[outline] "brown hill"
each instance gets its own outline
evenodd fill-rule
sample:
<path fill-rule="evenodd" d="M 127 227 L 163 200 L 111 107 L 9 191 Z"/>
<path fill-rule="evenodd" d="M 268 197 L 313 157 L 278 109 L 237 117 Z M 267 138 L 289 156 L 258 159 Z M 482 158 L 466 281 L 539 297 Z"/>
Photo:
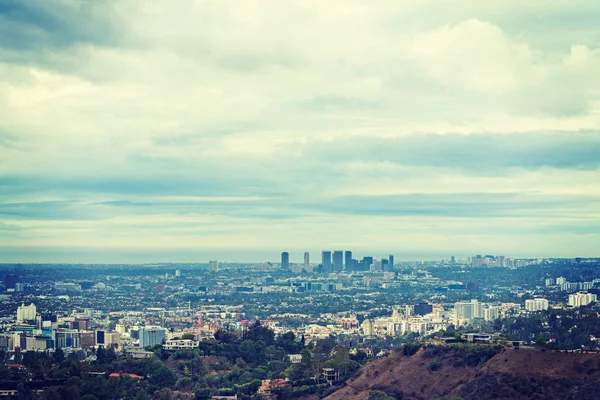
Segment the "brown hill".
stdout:
<path fill-rule="evenodd" d="M 493 349 L 489 346 L 479 347 L 475 345 L 448 346 L 440 345 L 423 349 L 411 356 L 405 356 L 401 352 L 397 352 L 384 359 L 375 361 L 366 365 L 341 389 L 326 397 L 328 400 L 368 399 L 376 389 L 393 398 L 416 399 L 452 398 L 474 399 L 600 399 L 600 354 L 565 353 L 546 351 L 535 349 Z"/>

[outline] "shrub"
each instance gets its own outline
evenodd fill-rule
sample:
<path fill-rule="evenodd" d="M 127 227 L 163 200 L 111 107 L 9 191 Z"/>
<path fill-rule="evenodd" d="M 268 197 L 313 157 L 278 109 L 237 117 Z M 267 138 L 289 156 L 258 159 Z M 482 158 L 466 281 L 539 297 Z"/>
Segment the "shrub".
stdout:
<path fill-rule="evenodd" d="M 442 362 L 441 360 L 436 358 L 432 360 L 429 366 L 429 370 L 432 371 L 436 371 L 441 369 L 442 367 Z"/>

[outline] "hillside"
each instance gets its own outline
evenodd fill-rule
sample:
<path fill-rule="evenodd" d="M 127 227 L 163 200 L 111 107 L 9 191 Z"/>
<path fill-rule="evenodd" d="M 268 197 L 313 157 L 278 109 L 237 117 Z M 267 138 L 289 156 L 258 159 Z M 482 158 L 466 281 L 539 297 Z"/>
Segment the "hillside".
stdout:
<path fill-rule="evenodd" d="M 368 399 L 377 390 L 385 393 L 392 398 L 417 399 L 447 398 L 480 399 L 597 399 L 600 392 L 600 354 L 563 353 L 529 349 L 502 349 L 494 351 L 490 347 L 462 346 L 433 346 L 420 350 L 410 357 L 397 352 L 384 359 L 373 362 L 365 366 L 341 389 L 328 396 L 327 400 Z M 492 351 L 486 354 L 485 347 Z"/>

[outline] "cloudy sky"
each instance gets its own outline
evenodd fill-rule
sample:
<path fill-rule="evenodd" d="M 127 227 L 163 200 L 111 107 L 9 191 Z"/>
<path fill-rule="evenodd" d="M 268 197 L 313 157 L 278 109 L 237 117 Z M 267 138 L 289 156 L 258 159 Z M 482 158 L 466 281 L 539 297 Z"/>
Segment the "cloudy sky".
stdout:
<path fill-rule="evenodd" d="M 321 249 L 353 249 L 357 255 L 394 253 L 398 259 L 457 257 L 480 253 L 513 256 L 599 256 L 600 246 L 600 4 L 597 0 L 411 1 L 318 0 L 76 1 L 3 0 L 0 4 L 0 262 L 125 262 L 235 260 L 277 260 L 282 250 L 290 251 L 293 263 L 308 249 L 316 260 Z"/>

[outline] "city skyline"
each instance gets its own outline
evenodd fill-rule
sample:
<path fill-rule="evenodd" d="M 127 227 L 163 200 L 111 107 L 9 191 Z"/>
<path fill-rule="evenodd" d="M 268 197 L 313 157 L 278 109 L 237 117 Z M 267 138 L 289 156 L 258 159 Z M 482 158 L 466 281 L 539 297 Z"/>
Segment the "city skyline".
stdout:
<path fill-rule="evenodd" d="M 283 248 L 296 255 L 308 250 L 316 263 L 323 247 L 367 254 L 394 254 L 397 261 L 467 256 L 474 254 L 509 254 L 519 257 L 595 257 L 600 237 L 600 31 L 595 17 L 600 11 L 598 1 L 502 2 L 465 1 L 440 3 L 384 0 L 373 5 L 358 0 L 237 2 L 186 1 L 141 7 L 138 1 L 71 2 L 4 1 L 0 16 L 0 262 L 99 263 L 202 262 L 215 259 L 252 262 L 277 261 Z"/>

